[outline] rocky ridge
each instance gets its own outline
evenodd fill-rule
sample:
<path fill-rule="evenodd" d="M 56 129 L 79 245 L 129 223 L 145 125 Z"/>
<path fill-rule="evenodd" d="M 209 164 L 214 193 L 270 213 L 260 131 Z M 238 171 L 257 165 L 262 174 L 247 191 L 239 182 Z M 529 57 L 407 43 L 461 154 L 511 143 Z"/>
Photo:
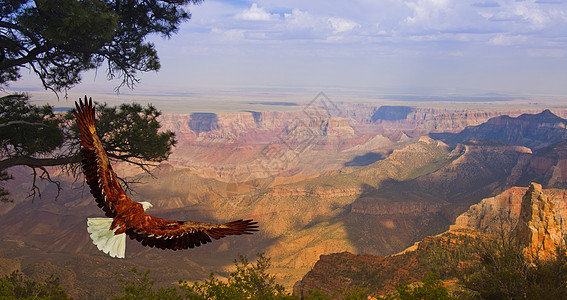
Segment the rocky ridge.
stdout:
<path fill-rule="evenodd" d="M 485 234 L 497 233 L 506 230 L 517 236 L 519 241 L 525 248 L 526 256 L 541 259 L 547 259 L 553 255 L 555 247 L 563 244 L 562 234 L 567 226 L 561 226 L 561 218 L 555 215 L 564 217 L 566 211 L 554 203 L 565 203 L 567 191 L 542 189 L 541 185 L 534 183 L 528 188 L 512 188 L 497 196 L 484 200 L 456 219 L 457 223 L 449 231 L 435 236 L 427 237 L 399 254 L 388 256 L 358 255 L 346 252 L 322 255 L 312 269 L 299 281 L 294 286 L 294 294 L 301 297 L 306 296 L 308 290 L 322 290 L 330 294 L 360 286 L 377 295 L 392 291 L 396 285 L 409 281 L 416 281 L 422 278 L 429 272 L 435 271 L 435 260 L 438 254 L 453 248 L 474 244 L 473 240 Z"/>
<path fill-rule="evenodd" d="M 531 181 L 539 182 L 549 188 L 567 188 L 567 141 L 562 141 L 552 145 L 533 152 L 533 155 L 526 155 L 521 157 L 512 171 L 512 175 L 508 180 L 509 183 L 514 185 L 525 186 L 529 185 Z"/>
<path fill-rule="evenodd" d="M 567 139 L 567 120 L 556 115 L 549 110 L 545 110 L 537 114 L 530 114 L 526 113 L 514 118 L 508 115 L 504 115 L 492 118 L 482 124 L 475 126 L 469 126 L 457 133 L 430 133 L 433 138 L 440 139 L 449 144 L 453 145 L 471 140 L 481 141 L 486 140 L 500 141 L 510 145 L 524 146 L 535 150 L 543 148 Z"/>
<path fill-rule="evenodd" d="M 519 218 L 516 226 L 512 234 L 516 240 L 524 249 L 524 254 L 532 260 L 544 260 L 552 258 L 556 253 L 558 247 L 564 245 L 562 229 L 558 222 L 555 205 L 548 195 L 544 194 L 541 185 L 536 183 L 532 183 L 522 200 Z"/>
<path fill-rule="evenodd" d="M 298 111 L 281 112 L 201 113 L 187 114 L 166 114 L 161 117 L 163 128 L 176 132 L 178 144 L 169 162 L 178 167 L 188 167 L 202 176 L 216 179 L 237 181 L 242 179 L 240 175 L 252 171 L 254 178 L 270 176 L 305 174 L 339 169 L 345 163 L 355 155 L 363 155 L 371 151 L 381 150 L 385 152 L 391 151 L 394 144 L 424 135 L 441 132 L 456 133 L 468 127 L 482 124 L 492 118 L 504 115 L 515 117 L 527 112 L 532 113 L 538 112 L 534 109 L 495 111 L 418 108 L 403 106 L 397 107 L 366 105 L 341 105 L 336 113 L 323 110 L 316 114 L 310 112 L 308 107 Z M 300 157 L 298 161 L 288 160 L 287 170 L 276 170 L 268 172 L 257 172 L 259 168 L 280 157 Z M 553 109 L 557 115 L 567 116 L 567 109 Z M 334 157 L 332 161 L 324 159 L 332 153 Z M 383 137 L 379 143 L 373 142 L 377 137 Z M 277 155 L 264 155 L 269 152 Z M 267 147 L 277 148 L 269 151 Z"/>
<path fill-rule="evenodd" d="M 495 196 L 484 199 L 477 204 L 471 206 L 470 209 L 456 218 L 455 224 L 451 226 L 451 229 L 467 228 L 490 234 L 498 234 L 501 230 L 508 231 L 512 231 L 519 220 L 523 199 L 528 195 L 530 199 L 533 197 L 528 187 L 513 187 Z M 535 183 L 534 188 L 538 187 L 539 194 L 544 194 L 553 204 L 557 220 L 564 234 L 567 234 L 567 226 L 562 224 L 567 224 L 567 190 L 561 189 L 541 189 L 541 185 Z"/>

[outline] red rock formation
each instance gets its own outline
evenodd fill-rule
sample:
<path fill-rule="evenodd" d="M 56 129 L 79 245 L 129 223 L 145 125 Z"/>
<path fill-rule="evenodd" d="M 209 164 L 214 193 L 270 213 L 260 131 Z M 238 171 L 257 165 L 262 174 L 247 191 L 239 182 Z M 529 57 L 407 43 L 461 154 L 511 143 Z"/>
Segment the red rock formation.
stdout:
<path fill-rule="evenodd" d="M 346 197 L 360 194 L 362 192 L 362 188 L 358 187 L 336 189 L 330 188 L 306 189 L 307 188 L 301 187 L 275 186 L 268 191 L 269 196 L 300 197 L 315 197 L 323 199 L 327 199 L 341 197 Z"/>
<path fill-rule="evenodd" d="M 520 211 L 522 198 L 525 194 L 528 188 L 520 187 L 513 187 L 498 195 L 493 197 L 484 199 L 479 203 L 471 206 L 469 210 L 457 217 L 455 224 L 451 226 L 451 229 L 464 228 L 469 228 L 487 233 L 496 233 L 502 229 L 508 231 L 512 230 L 517 222 Z"/>
<path fill-rule="evenodd" d="M 458 132 L 469 126 L 479 125 L 494 117 L 505 114 L 514 117 L 526 112 L 535 113 L 540 112 L 535 110 L 513 110 L 503 111 L 465 110 L 430 108 L 411 108 L 398 117 L 373 120 L 373 114 L 380 108 L 372 105 L 347 105 L 339 107 L 343 110 L 341 116 L 332 117 L 323 115 L 311 116 L 303 111 L 273 112 L 252 112 L 208 114 L 165 114 L 161 118 L 163 129 L 176 131 L 178 145 L 171 157 L 171 162 L 177 165 L 199 168 L 213 168 L 212 174 L 221 166 L 236 172 L 230 165 L 248 163 L 259 157 L 263 146 L 270 144 L 281 144 L 291 136 L 309 142 L 313 147 L 309 151 L 339 152 L 347 150 L 373 151 L 376 145 L 363 145 L 371 138 L 377 135 L 385 136 L 392 142 L 405 142 L 410 137 L 415 137 L 433 132 Z M 565 115 L 565 110 L 553 110 L 558 115 Z M 389 146 L 381 143 L 379 147 Z M 291 139 L 292 144 L 298 141 Z M 321 155 L 312 154 L 316 157 Z M 227 173 L 219 170 L 222 174 Z"/>
<path fill-rule="evenodd" d="M 442 253 L 444 249 L 449 249 L 478 236 L 478 231 L 489 233 L 499 233 L 502 229 L 511 230 L 518 224 L 515 231 L 517 239 L 526 246 L 525 253 L 533 258 L 545 259 L 552 256 L 557 246 L 563 243 L 560 224 L 567 224 L 561 218 L 567 215 L 567 191 L 556 189 L 543 190 L 541 185 L 533 183 L 529 188 L 514 187 L 494 197 L 485 199 L 481 203 L 474 205 L 464 214 L 457 218 L 457 223 L 448 232 L 432 237 L 427 237 L 398 255 L 386 256 L 358 255 L 345 252 L 321 256 L 313 268 L 294 287 L 294 294 L 300 297 L 306 296 L 309 289 L 318 289 L 330 294 L 358 286 L 362 286 L 372 292 L 378 294 L 390 291 L 398 284 L 423 278 L 430 268 L 431 253 Z M 555 211 L 562 216 L 556 217 Z"/>
<path fill-rule="evenodd" d="M 516 239 L 524 248 L 524 252 L 527 257 L 531 259 L 548 259 L 553 257 L 556 252 L 557 247 L 564 244 L 561 228 L 556 217 L 556 209 L 554 204 L 550 197 L 543 192 L 541 184 L 532 183 L 523 198 L 521 206 L 520 216 L 513 234 Z"/>
<path fill-rule="evenodd" d="M 413 251 L 409 251 L 396 255 L 389 256 L 357 255 L 347 252 L 335 253 L 327 255 L 322 255 L 313 268 L 299 281 L 293 286 L 293 294 L 302 299 L 307 296 L 309 290 L 320 290 L 330 295 L 358 287 L 365 289 L 373 296 L 385 294 L 394 290 L 397 285 L 407 282 L 417 281 L 425 277 L 427 273 L 431 271 L 432 257 L 437 253 L 442 252 L 463 243 L 471 233 L 467 231 L 448 232 L 434 237 L 427 237 L 418 244 Z"/>
<path fill-rule="evenodd" d="M 309 290 L 319 290 L 324 292 L 329 295 L 354 288 L 356 286 L 364 286 L 366 289 L 369 286 L 381 286 L 380 290 L 370 290 L 374 293 L 382 291 L 391 291 L 396 285 L 409 280 L 415 281 L 422 277 L 426 274 L 426 270 L 419 263 L 415 253 L 403 256 L 393 256 L 389 257 L 368 255 L 357 255 L 347 252 L 343 252 L 326 255 L 321 255 L 319 260 L 315 265 L 312 270 L 305 275 L 302 280 L 297 282 L 293 288 L 293 294 L 301 299 L 307 296 Z"/>
<path fill-rule="evenodd" d="M 347 136 L 354 136 L 354 129 L 349 125 L 348 119 L 337 117 L 332 117 L 323 121 L 324 131 L 326 135 L 346 137 Z"/>
<path fill-rule="evenodd" d="M 457 217 L 455 224 L 450 229 L 467 228 L 493 234 L 498 233 L 502 230 L 509 231 L 513 230 L 518 222 L 522 203 L 524 197 L 528 191 L 528 187 L 513 187 L 494 197 L 484 199 L 477 204 L 471 206 L 469 210 Z M 559 224 L 567 224 L 567 190 L 559 189 L 543 189 L 542 191 L 554 205 Z M 567 234 L 567 226 L 562 226 L 562 231 Z"/>
<path fill-rule="evenodd" d="M 512 171 L 512 176 L 507 181 L 509 185 L 523 186 L 528 184 L 532 181 L 540 182 L 544 187 L 551 188 L 567 188 L 567 141 L 563 141 L 534 152 L 533 155 L 527 155 L 520 158 L 517 164 Z"/>

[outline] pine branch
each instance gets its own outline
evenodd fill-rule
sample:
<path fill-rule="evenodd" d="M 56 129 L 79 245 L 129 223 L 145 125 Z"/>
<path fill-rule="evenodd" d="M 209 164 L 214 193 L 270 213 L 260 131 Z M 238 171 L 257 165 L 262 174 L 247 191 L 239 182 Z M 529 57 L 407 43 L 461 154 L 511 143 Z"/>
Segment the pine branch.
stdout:
<path fill-rule="evenodd" d="M 58 166 L 75 163 L 81 163 L 81 155 L 78 153 L 70 156 L 59 157 L 55 158 L 38 158 L 27 156 L 20 156 L 7 158 L 0 161 L 0 171 L 12 167 L 21 165 L 30 167 L 31 168 L 38 168 L 50 166 Z"/>
<path fill-rule="evenodd" d="M 43 123 L 39 123 L 29 122 L 21 120 L 16 120 L 18 121 L 10 121 L 6 123 L 2 124 L 0 124 L 0 128 L 15 125 L 22 125 L 39 126 L 44 126 L 42 127 L 48 126 L 47 124 Z"/>

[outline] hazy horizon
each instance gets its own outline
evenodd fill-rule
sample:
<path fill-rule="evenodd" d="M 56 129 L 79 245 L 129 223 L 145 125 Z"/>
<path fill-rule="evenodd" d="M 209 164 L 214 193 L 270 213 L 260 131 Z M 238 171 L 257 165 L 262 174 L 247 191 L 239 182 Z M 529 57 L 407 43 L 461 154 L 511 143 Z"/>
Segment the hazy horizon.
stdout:
<path fill-rule="evenodd" d="M 281 90 L 277 92 L 226 90 L 222 91 L 214 90 L 196 92 L 185 94 L 166 93 L 162 94 L 158 92 L 132 91 L 118 95 L 114 93 L 99 93 L 87 91 L 81 94 L 71 91 L 67 95 L 59 94 L 59 98 L 51 91 L 27 91 L 32 103 L 39 105 L 49 104 L 57 111 L 63 111 L 74 108 L 74 102 L 86 96 L 91 97 L 94 101 L 111 105 L 118 105 L 122 103 L 138 103 L 144 105 L 151 104 L 164 113 L 168 114 L 213 113 L 229 113 L 259 111 L 292 111 L 301 110 L 315 99 L 321 93 L 325 94 L 328 100 L 338 105 L 364 104 L 375 106 L 409 106 L 414 107 L 477 110 L 542 109 L 567 108 L 567 97 L 551 96 L 521 96 L 494 94 L 476 95 L 443 95 L 389 94 L 372 93 L 365 91 L 331 90 L 330 92 L 322 91 L 298 91 L 292 89 L 286 92 Z M 9 89 L 5 92 L 17 91 Z"/>
<path fill-rule="evenodd" d="M 162 67 L 159 71 L 140 75 L 141 81 L 134 91 L 123 87 L 118 97 L 114 89 L 119 81 L 107 81 L 105 68 L 85 73 L 81 83 L 69 91 L 69 100 L 87 94 L 108 102 L 152 101 L 156 106 L 161 101 L 167 102 L 166 107 L 177 101 L 190 106 L 202 101 L 286 101 L 307 103 L 321 91 L 336 101 L 377 101 L 421 97 L 419 101 L 441 97 L 465 102 L 472 97 L 486 97 L 567 99 L 567 2 L 542 0 L 488 0 L 458 1 L 454 0 L 308 1 L 287 0 L 283 1 L 208 0 L 197 6 L 188 6 L 193 18 L 181 26 L 180 31 L 169 39 L 153 36 L 149 38 L 156 46 Z M 10 84 L 6 91 L 27 91 L 42 101 L 56 101 L 56 96 L 43 92 L 40 81 L 27 72 L 22 72 L 23 78 Z M 220 111 L 237 111 L 241 108 L 219 107 Z"/>

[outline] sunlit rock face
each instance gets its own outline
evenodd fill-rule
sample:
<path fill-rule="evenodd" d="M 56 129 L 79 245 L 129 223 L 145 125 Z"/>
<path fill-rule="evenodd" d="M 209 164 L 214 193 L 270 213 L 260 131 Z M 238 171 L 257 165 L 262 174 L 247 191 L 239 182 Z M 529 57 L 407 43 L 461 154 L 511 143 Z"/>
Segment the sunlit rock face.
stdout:
<path fill-rule="evenodd" d="M 473 205 L 464 213 L 457 217 L 452 229 L 465 228 L 476 230 L 483 233 L 498 234 L 503 231 L 510 232 L 515 228 L 519 220 L 523 199 L 529 191 L 529 187 L 513 187 L 493 197 L 483 199 L 477 204 Z M 554 205 L 556 221 L 559 223 L 564 235 L 567 232 L 567 226 L 562 226 L 561 224 L 567 224 L 567 190 L 551 188 L 553 189 L 543 189 L 542 192 Z"/>
<path fill-rule="evenodd" d="M 545 260 L 553 257 L 558 246 L 563 244 L 562 232 L 556 216 L 556 211 L 554 203 L 551 200 L 542 190 L 542 185 L 533 182 L 524 196 L 522 202 L 519 220 L 514 231 L 514 235 L 519 243 L 524 247 L 524 252 L 526 256 L 532 259 L 536 259 Z"/>

